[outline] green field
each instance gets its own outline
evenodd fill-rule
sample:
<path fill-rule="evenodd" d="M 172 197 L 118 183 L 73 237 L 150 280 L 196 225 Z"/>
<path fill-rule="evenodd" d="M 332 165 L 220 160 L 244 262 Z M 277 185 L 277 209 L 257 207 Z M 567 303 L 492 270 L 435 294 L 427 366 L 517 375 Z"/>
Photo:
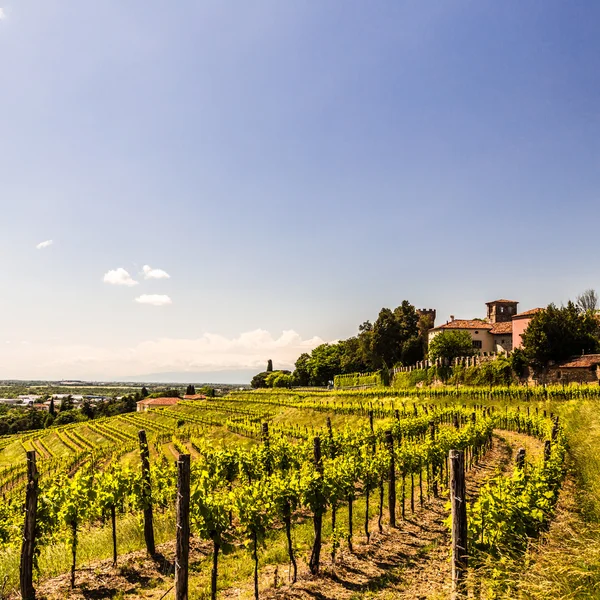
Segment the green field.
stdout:
<path fill-rule="evenodd" d="M 254 535 L 260 597 L 312 597 L 337 598 L 447 597 L 449 581 L 447 518 L 447 451 L 454 447 L 465 450 L 470 467 L 467 477 L 470 506 L 471 565 L 468 585 L 486 597 L 594 598 L 600 586 L 597 520 L 600 516 L 600 432 L 596 388 L 579 387 L 548 389 L 462 389 L 350 392 L 247 391 L 204 401 L 183 401 L 171 408 L 134 413 L 0 438 L 0 516 L 6 516 L 0 528 L 0 560 L 7 590 L 17 590 L 27 451 L 36 450 L 48 533 L 39 541 L 39 587 L 49 597 L 77 596 L 84 588 L 97 597 L 160 598 L 172 585 L 171 564 L 175 531 L 175 461 L 182 452 L 192 455 L 192 535 L 190 597 L 210 597 L 214 535 L 210 527 L 219 525 L 219 597 L 254 597 Z M 147 431 L 154 489 L 156 542 L 165 558 L 161 566 L 146 559 L 139 493 L 134 483 L 140 472 L 138 431 Z M 308 575 L 308 565 L 313 539 L 313 513 L 324 513 L 321 578 Z M 109 560 L 113 552 L 106 489 L 121 476 L 122 493 L 115 501 L 119 561 L 115 568 Z M 385 431 L 393 432 L 398 527 L 389 527 L 389 454 Z M 300 579 L 291 585 L 289 551 L 281 500 L 291 503 L 291 537 Z M 69 526 L 75 509 L 78 524 L 76 590 L 70 593 L 67 574 L 71 564 L 72 532 Z M 323 474 L 313 465 L 313 440 L 317 435 L 322 442 Z M 525 447 L 527 464 L 523 473 L 515 471 L 513 456 L 518 447 Z M 109 575 L 113 584 L 98 592 L 97 580 Z M 552 455 L 544 462 L 543 442 L 552 439 Z M 261 430 L 263 422 L 270 427 L 266 445 Z M 419 578 L 430 571 L 427 586 Z M 332 507 L 336 514 L 336 527 L 332 529 Z M 71 490 L 60 496 L 60 485 Z M 409 534 L 416 541 L 407 546 Z"/>

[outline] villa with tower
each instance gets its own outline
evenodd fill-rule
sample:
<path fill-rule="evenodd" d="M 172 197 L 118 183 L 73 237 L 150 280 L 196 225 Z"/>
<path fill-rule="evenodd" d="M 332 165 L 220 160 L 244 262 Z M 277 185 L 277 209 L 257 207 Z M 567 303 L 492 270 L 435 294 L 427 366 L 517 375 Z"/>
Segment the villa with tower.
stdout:
<path fill-rule="evenodd" d="M 528 324 L 535 311 L 529 311 L 520 315 L 517 311 L 518 301 L 500 299 L 486 303 L 487 313 L 486 318 L 464 319 L 456 319 L 452 315 L 447 323 L 429 330 L 428 335 L 429 343 L 437 335 L 446 331 L 467 331 L 471 337 L 474 347 L 482 354 L 489 354 L 511 352 L 513 348 L 521 345 L 521 334 Z M 513 345 L 513 328 L 516 323 L 518 327 Z"/>

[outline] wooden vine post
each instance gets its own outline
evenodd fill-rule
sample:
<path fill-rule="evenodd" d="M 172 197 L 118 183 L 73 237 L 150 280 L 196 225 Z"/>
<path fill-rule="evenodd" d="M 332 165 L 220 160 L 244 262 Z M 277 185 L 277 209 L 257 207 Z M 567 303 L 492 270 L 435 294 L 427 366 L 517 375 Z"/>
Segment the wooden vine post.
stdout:
<path fill-rule="evenodd" d="M 524 448 L 520 448 L 517 453 L 516 458 L 516 467 L 519 469 L 523 469 L 525 464 L 525 450 Z"/>
<path fill-rule="evenodd" d="M 267 475 L 272 475 L 272 463 L 270 447 L 269 428 L 268 423 L 264 422 L 262 425 L 262 438 L 263 444 L 266 450 L 266 469 Z"/>
<path fill-rule="evenodd" d="M 466 499 L 465 464 L 464 451 L 450 450 L 449 456 L 450 462 L 450 494 L 452 521 L 452 599 L 457 600 L 466 597 L 467 549 L 467 522 Z"/>
<path fill-rule="evenodd" d="M 434 457 L 431 464 L 432 480 L 432 487 L 433 495 L 436 499 L 438 496 L 438 475 L 436 461 Z M 436 436 L 436 428 L 435 421 L 431 420 L 429 423 L 430 429 L 430 438 L 432 442 L 435 442 Z"/>
<path fill-rule="evenodd" d="M 145 430 L 140 430 L 138 434 L 140 447 L 140 452 L 142 468 L 142 493 L 144 521 L 144 535 L 147 551 L 150 556 L 155 556 L 155 544 L 153 524 L 152 498 L 150 472 L 149 449 Z"/>
<path fill-rule="evenodd" d="M 176 517 L 177 521 L 176 526 L 176 550 L 175 573 L 175 600 L 188 600 L 189 547 L 190 535 L 190 522 L 189 518 L 190 508 L 190 454 L 179 455 L 177 463 L 178 476 L 177 485 Z"/>
<path fill-rule="evenodd" d="M 394 445 L 392 433 L 389 429 L 386 433 L 386 441 L 390 455 L 389 473 L 388 480 L 389 487 L 388 489 L 389 521 L 391 527 L 396 527 L 396 483 L 395 472 Z"/>
<path fill-rule="evenodd" d="M 544 444 L 544 461 L 547 462 L 550 460 L 551 454 L 551 444 L 550 440 L 546 440 Z"/>
<path fill-rule="evenodd" d="M 35 537 L 38 499 L 38 473 L 36 463 L 36 451 L 27 451 L 27 480 L 24 529 L 20 565 L 20 589 L 22 600 L 35 600 L 35 590 L 33 586 L 33 563 L 35 547 Z"/>
<path fill-rule="evenodd" d="M 311 555 L 309 565 L 310 572 L 314 575 L 318 575 L 320 564 L 320 555 L 322 543 L 322 528 L 323 506 L 323 498 L 321 492 L 317 500 L 313 518 L 314 532 L 314 541 Z M 321 439 L 317 436 L 313 440 L 314 462 L 316 470 L 322 477 L 323 474 L 323 467 L 321 451 Z"/>
<path fill-rule="evenodd" d="M 370 498 L 371 486 L 369 482 L 365 487 L 365 515 L 364 528 L 367 544 L 371 543 L 370 542 L 369 520 L 370 516 Z M 371 439 L 370 444 L 370 452 L 373 457 L 376 451 L 376 439 L 374 429 L 373 414 L 371 410 L 369 417 L 369 423 Z M 398 409 L 395 410 L 396 418 L 399 418 Z"/>
<path fill-rule="evenodd" d="M 113 503 L 110 508 L 111 516 L 112 533 L 113 549 L 113 566 L 117 565 L 118 556 L 117 547 L 117 542 L 116 519 L 116 509 Z"/>

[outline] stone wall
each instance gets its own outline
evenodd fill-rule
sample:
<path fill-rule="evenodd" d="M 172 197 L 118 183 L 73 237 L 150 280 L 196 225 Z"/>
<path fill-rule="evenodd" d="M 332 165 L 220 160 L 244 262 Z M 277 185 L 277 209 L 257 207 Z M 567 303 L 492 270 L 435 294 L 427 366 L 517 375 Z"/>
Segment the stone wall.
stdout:
<path fill-rule="evenodd" d="M 549 368 L 543 379 L 544 379 L 545 383 L 562 383 L 566 384 L 573 383 L 597 383 L 600 379 L 600 366 L 590 367 L 582 367 L 568 368 L 557 366 Z"/>

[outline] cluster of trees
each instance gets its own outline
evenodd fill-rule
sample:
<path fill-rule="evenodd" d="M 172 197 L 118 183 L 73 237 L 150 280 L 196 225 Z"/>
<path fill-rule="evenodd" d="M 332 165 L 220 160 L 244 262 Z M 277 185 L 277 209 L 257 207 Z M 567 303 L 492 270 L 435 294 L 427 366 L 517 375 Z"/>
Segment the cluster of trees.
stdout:
<path fill-rule="evenodd" d="M 596 310 L 597 298 L 587 309 L 585 303 L 581 304 L 581 295 L 576 303 L 569 301 L 566 306 L 560 307 L 550 304 L 546 309 L 535 314 L 522 336 L 524 357 L 536 369 L 544 369 L 553 361 L 561 361 L 577 355 L 596 353 L 600 350 L 600 322 Z"/>
<path fill-rule="evenodd" d="M 76 422 L 117 415 L 136 411 L 136 403 L 148 395 L 147 389 L 143 388 L 141 392 L 137 392 L 123 397 L 119 399 L 113 398 L 93 403 L 88 399 L 84 399 L 80 408 L 76 408 L 70 395 L 62 400 L 57 411 L 52 399 L 49 410 L 44 423 L 44 427 L 56 426 Z M 32 412 L 40 412 L 33 409 Z"/>
<path fill-rule="evenodd" d="M 431 361 L 439 359 L 450 361 L 458 357 L 465 357 L 474 356 L 477 352 L 473 345 L 471 335 L 467 331 L 453 330 L 449 330 L 441 332 L 433 338 L 429 345 L 429 352 L 428 356 Z"/>
<path fill-rule="evenodd" d="M 18 407 L 8 407 L 2 405 L 0 408 L 0 435 L 4 435 L 32 429 L 39 429 L 45 427 L 46 413 L 41 411 Z"/>
<path fill-rule="evenodd" d="M 254 376 L 251 382 L 252 387 L 257 388 L 290 388 L 294 383 L 291 371 L 287 370 L 273 370 L 273 362 L 269 358 L 266 370 Z"/>
<path fill-rule="evenodd" d="M 202 386 L 197 392 L 194 384 L 189 384 L 186 389 L 185 395 L 194 395 L 199 394 L 203 395 L 207 397 L 215 397 L 215 389 L 209 386 Z"/>
<path fill-rule="evenodd" d="M 293 373 L 286 371 L 273 371 L 272 362 L 268 363 L 267 370 L 255 376 L 252 381 L 253 387 L 322 386 L 327 386 L 333 379 L 335 375 L 379 371 L 387 372 L 396 365 L 410 365 L 424 358 L 427 348 L 427 331 L 434 325 L 428 315 L 420 315 L 413 305 L 405 300 L 396 309 L 382 308 L 375 322 L 366 321 L 359 326 L 357 335 L 335 343 L 319 345 L 310 353 L 303 353 L 295 363 L 295 369 Z M 271 373 L 280 373 L 277 378 Z"/>
<path fill-rule="evenodd" d="M 119 399 L 113 398 L 94 403 L 88 399 L 84 399 L 80 408 L 76 408 L 72 396 L 69 395 L 61 399 L 60 403 L 56 403 L 51 397 L 48 412 L 32 407 L 12 407 L 0 406 L 0 435 L 12 434 L 18 432 L 45 428 L 131 412 L 136 412 L 136 402 L 149 395 L 147 389 L 143 388 L 141 392 L 125 396 Z"/>
<path fill-rule="evenodd" d="M 80 407 L 76 407 L 72 397 L 70 394 L 62 398 L 59 403 L 55 403 L 54 398 L 50 398 L 50 404 L 48 412 L 32 407 L 14 407 L 0 406 L 0 435 L 12 434 L 23 431 L 39 429 L 111 416 L 137 411 L 137 402 L 147 397 L 182 397 L 181 389 L 166 389 L 150 393 L 145 386 L 140 390 L 117 399 L 116 397 L 92 403 L 89 399 L 84 399 Z M 209 386 L 199 388 L 198 393 L 211 397 L 215 397 L 215 389 Z M 194 395 L 196 391 L 194 385 L 187 385 L 186 395 Z"/>
<path fill-rule="evenodd" d="M 300 386 L 325 386 L 333 380 L 334 376 L 359 372 L 372 372 L 381 370 L 385 376 L 393 366 L 411 365 L 425 357 L 427 350 L 427 332 L 434 325 L 429 315 L 421 315 L 411 303 L 405 300 L 396 309 L 382 308 L 375 322 L 366 321 L 360 325 L 358 335 L 334 344 L 324 344 L 317 347 L 310 353 L 302 354 L 296 362 L 293 377 L 293 384 Z"/>

